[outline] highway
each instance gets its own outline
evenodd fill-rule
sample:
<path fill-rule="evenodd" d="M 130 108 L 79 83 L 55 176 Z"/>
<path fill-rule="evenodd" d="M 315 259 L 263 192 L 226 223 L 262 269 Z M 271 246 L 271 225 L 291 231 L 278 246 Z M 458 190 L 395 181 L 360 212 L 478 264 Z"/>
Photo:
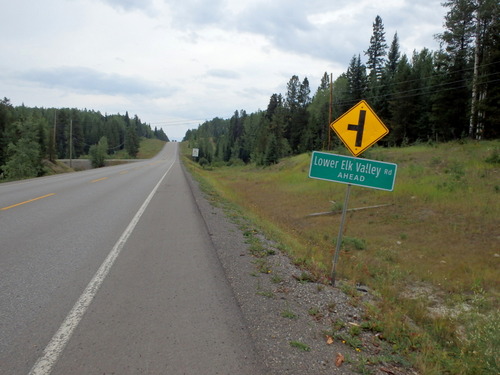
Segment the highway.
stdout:
<path fill-rule="evenodd" d="M 168 143 L 158 156 L 150 160 L 80 172 L 0 184 L 0 374 L 258 374 L 262 372 L 255 349 L 231 289 L 227 281 L 191 192 L 179 160 L 177 143 Z"/>

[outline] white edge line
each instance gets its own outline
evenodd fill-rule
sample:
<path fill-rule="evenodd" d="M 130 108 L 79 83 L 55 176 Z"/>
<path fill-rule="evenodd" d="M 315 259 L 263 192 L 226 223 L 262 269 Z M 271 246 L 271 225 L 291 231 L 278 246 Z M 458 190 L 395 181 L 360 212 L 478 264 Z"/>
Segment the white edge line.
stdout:
<path fill-rule="evenodd" d="M 139 221 L 160 185 L 173 166 L 177 158 L 176 158 L 151 192 L 137 212 L 98 270 L 89 283 L 86 288 L 46 347 L 43 352 L 43 356 L 38 359 L 29 373 L 29 375 L 49 375 L 58 359 L 89 306 L 99 289 L 132 232 Z"/>

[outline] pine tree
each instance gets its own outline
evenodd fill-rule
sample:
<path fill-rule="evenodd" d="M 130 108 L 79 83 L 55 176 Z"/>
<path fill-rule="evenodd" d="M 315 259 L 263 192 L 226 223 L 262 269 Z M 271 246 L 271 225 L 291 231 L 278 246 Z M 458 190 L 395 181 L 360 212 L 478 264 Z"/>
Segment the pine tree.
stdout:
<path fill-rule="evenodd" d="M 388 123 L 390 130 L 389 136 L 387 140 L 393 144 L 400 145 L 409 143 L 409 134 L 414 117 L 414 108 L 411 102 L 405 95 L 411 88 L 409 84 L 412 80 L 412 69 L 410 64 L 406 55 L 403 55 L 398 64 L 394 78 L 394 88 L 393 97 L 390 101 L 390 110 L 392 115 Z"/>
<path fill-rule="evenodd" d="M 108 147 L 109 147 L 107 139 L 104 135 L 99 141 L 97 145 L 92 145 L 89 150 L 89 154 L 91 162 L 93 168 L 99 168 L 105 166 L 105 161 L 108 155 Z"/>
<path fill-rule="evenodd" d="M 369 74 L 371 82 L 380 79 L 385 62 L 386 62 L 385 57 L 387 54 L 387 49 L 388 47 L 386 43 L 385 36 L 384 26 L 381 17 L 377 15 L 373 24 L 373 33 L 370 39 L 370 46 L 365 53 L 368 57 L 367 63 L 367 67 L 370 72 Z"/>
<path fill-rule="evenodd" d="M 380 88 L 378 94 L 378 99 L 375 104 L 377 114 L 383 121 L 388 122 L 391 118 L 390 108 L 389 102 L 394 92 L 394 79 L 399 61 L 401 56 L 400 51 L 398 34 L 396 32 L 395 34 L 388 53 L 388 57 L 380 79 Z"/>
<path fill-rule="evenodd" d="M 373 33 L 370 39 L 370 45 L 368 49 L 364 54 L 368 56 L 367 65 L 367 69 L 369 70 L 367 99 L 375 110 L 377 112 L 381 112 L 384 107 L 387 107 L 385 98 L 383 95 L 383 89 L 381 81 L 384 66 L 386 65 L 387 45 L 385 39 L 385 35 L 384 26 L 381 18 L 378 14 L 373 25 Z"/>
<path fill-rule="evenodd" d="M 9 139 L 7 136 L 7 131 L 11 121 L 13 110 L 10 100 L 4 97 L 4 99 L 0 101 L 0 177 L 3 171 L 2 167 L 7 159 L 7 148 L 9 143 Z"/>
<path fill-rule="evenodd" d="M 267 119 L 271 120 L 275 112 L 277 107 L 282 104 L 282 99 L 281 94 L 275 94 L 277 93 L 271 95 L 271 97 L 265 114 Z"/>
<path fill-rule="evenodd" d="M 310 88 L 308 79 L 305 77 L 300 86 L 298 100 L 299 106 L 294 120 L 296 124 L 294 127 L 295 131 L 294 136 L 294 141 L 297 145 L 296 152 L 301 153 L 311 149 L 312 145 L 311 141 L 312 141 L 313 136 L 308 127 L 308 113 L 307 108 L 311 102 L 310 93 Z"/>
<path fill-rule="evenodd" d="M 333 83 L 332 108 L 332 120 L 336 119 L 348 110 L 355 103 L 351 102 L 351 96 L 350 81 L 346 73 L 342 73 Z"/>
<path fill-rule="evenodd" d="M 242 141 L 242 149 L 241 158 L 244 163 L 248 163 L 252 160 L 258 139 L 259 129 L 265 119 L 265 112 L 259 110 L 255 113 L 253 113 L 245 117 L 243 126 L 244 126 Z"/>
<path fill-rule="evenodd" d="M 264 158 L 264 165 L 270 165 L 274 164 L 278 162 L 280 157 L 279 150 L 279 145 L 278 141 L 274 135 L 275 134 L 271 134 L 268 138 L 268 140 Z"/>
<path fill-rule="evenodd" d="M 471 93 L 469 86 L 471 79 L 474 32 L 475 28 L 474 19 L 474 12 L 476 7 L 473 0 L 451 0 L 442 4 L 446 7 L 450 8 L 445 17 L 445 32 L 438 37 L 445 43 L 445 50 L 442 54 L 443 59 L 441 63 L 444 64 L 445 69 L 441 85 L 434 98 L 435 102 L 434 120 L 439 133 L 444 140 L 463 137 L 469 135 Z"/>
<path fill-rule="evenodd" d="M 319 85 L 318 90 L 326 90 L 330 88 L 330 78 L 327 72 L 325 72 L 322 77 Z"/>
<path fill-rule="evenodd" d="M 310 104 L 310 86 L 307 77 L 305 77 L 300 86 L 299 90 L 299 94 L 298 98 L 299 106 L 303 108 L 308 107 L 306 106 Z"/>
<path fill-rule="evenodd" d="M 273 94 L 270 99 L 267 110 L 259 123 L 259 128 L 255 133 L 256 139 L 251 154 L 251 159 L 259 165 L 268 165 L 271 159 L 275 162 L 280 158 L 289 154 L 290 150 L 289 144 L 286 135 L 289 122 L 290 113 L 289 109 L 285 107 L 285 100 L 281 94 Z M 274 139 L 273 143 L 270 142 L 273 137 Z M 273 157 L 269 157 L 272 153 Z"/>
<path fill-rule="evenodd" d="M 414 123 L 411 131 L 409 135 L 410 141 L 413 142 L 420 140 L 425 141 L 432 140 L 434 135 L 430 120 L 431 116 L 433 103 L 429 99 L 432 95 L 433 76 L 435 76 L 434 65 L 434 58 L 432 53 L 426 48 L 418 52 L 414 52 L 412 60 L 412 83 L 409 88 L 410 92 L 406 94 L 412 102 L 415 108 L 414 113 Z"/>
<path fill-rule="evenodd" d="M 73 157 L 77 158 L 84 153 L 85 142 L 83 128 L 82 130 L 81 111 L 72 108 L 71 113 L 71 119 L 70 121 L 72 125 L 72 133 Z"/>
<path fill-rule="evenodd" d="M 400 49 L 399 40 L 397 32 L 396 32 L 393 38 L 388 54 L 388 58 L 386 63 L 385 70 L 389 76 L 391 76 L 395 73 L 399 59 L 400 59 Z"/>
<path fill-rule="evenodd" d="M 170 141 L 168 137 L 162 128 L 161 128 L 157 131 L 156 138 L 163 141 L 168 142 Z"/>
<path fill-rule="evenodd" d="M 367 85 L 366 68 L 361 62 L 361 57 L 359 55 L 352 58 L 348 69 L 346 75 L 349 85 L 349 102 L 350 106 L 354 105 L 357 102 L 365 98 Z"/>
<path fill-rule="evenodd" d="M 300 81 L 298 76 L 293 75 L 287 84 L 287 91 L 285 97 L 285 101 L 284 105 L 287 113 L 286 116 L 286 126 L 284 135 L 294 150 L 297 146 L 295 138 L 295 134 L 297 133 L 295 128 L 297 125 L 295 121 L 295 117 L 299 107 L 298 100 L 299 93 L 300 89 Z"/>
<path fill-rule="evenodd" d="M 476 7 L 474 15 L 475 22 L 474 41 L 474 65 L 472 83 L 471 109 L 470 118 L 469 133 L 472 138 L 480 139 L 486 136 L 488 138 L 496 131 L 498 135 L 498 128 L 500 124 L 498 107 L 499 95 L 498 85 L 489 83 L 500 78 L 500 68 L 498 58 L 500 47 L 499 43 L 500 23 L 500 4 L 495 0 L 476 0 Z"/>
<path fill-rule="evenodd" d="M 310 104 L 307 109 L 309 115 L 308 118 L 309 120 L 306 134 L 308 138 L 306 140 L 307 150 L 311 150 L 326 149 L 328 145 L 329 123 L 330 90 L 329 83 L 329 78 L 327 73 L 325 73 L 317 90 Z"/>
<path fill-rule="evenodd" d="M 229 159 L 224 161 L 228 161 L 233 158 L 237 159 L 241 158 L 242 150 L 242 146 L 241 139 L 243 136 L 244 131 L 244 127 L 243 123 L 247 113 L 243 110 L 240 111 L 235 111 L 234 115 L 230 118 L 229 133 L 229 146 L 231 154 Z"/>
<path fill-rule="evenodd" d="M 118 151 L 124 147 L 125 139 L 125 122 L 123 117 L 119 115 L 114 115 L 109 117 L 106 126 L 106 136 L 110 153 L 112 154 Z"/>
<path fill-rule="evenodd" d="M 301 83 L 298 76 L 293 75 L 287 85 L 287 92 L 285 98 L 285 108 L 287 111 L 287 123 L 285 137 L 288 140 L 293 152 L 298 152 L 299 144 L 303 128 L 302 127 L 302 121 L 300 117 L 301 103 Z"/>
<path fill-rule="evenodd" d="M 7 149 L 7 159 L 5 164 L 1 167 L 7 179 L 16 180 L 40 176 L 43 170 L 41 162 L 42 158 L 38 135 L 38 123 L 29 118 L 13 124 L 13 128 L 15 129 L 16 137 L 12 137 Z"/>
<path fill-rule="evenodd" d="M 57 111 L 56 118 L 56 142 L 55 142 L 57 158 L 67 158 L 69 155 L 69 130 L 71 115 L 70 111 L 67 109 L 61 109 Z"/>
<path fill-rule="evenodd" d="M 450 0 L 443 3 L 444 6 L 450 9 L 445 17 L 445 24 L 446 30 L 439 37 L 446 45 L 446 50 L 452 62 L 456 64 L 462 62 L 460 60 L 470 56 L 475 28 L 474 17 L 474 13 L 476 9 L 475 0 Z"/>
<path fill-rule="evenodd" d="M 139 137 L 137 136 L 137 132 L 134 125 L 129 123 L 129 125 L 126 130 L 125 141 L 125 148 L 127 152 L 131 158 L 135 158 L 136 157 L 139 150 Z"/>

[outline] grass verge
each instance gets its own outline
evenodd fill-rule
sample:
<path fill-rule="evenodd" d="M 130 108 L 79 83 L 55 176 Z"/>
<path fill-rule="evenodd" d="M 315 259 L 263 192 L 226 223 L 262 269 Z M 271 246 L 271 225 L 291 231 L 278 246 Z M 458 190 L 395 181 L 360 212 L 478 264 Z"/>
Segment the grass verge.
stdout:
<path fill-rule="evenodd" d="M 140 142 L 139 149 L 138 153 L 136 157 L 138 159 L 149 159 L 157 155 L 160 150 L 164 147 L 165 143 L 164 141 L 156 139 L 150 139 L 141 137 Z M 131 159 L 130 155 L 129 155 L 125 149 L 123 149 L 110 156 L 109 158 L 116 159 Z"/>
<path fill-rule="evenodd" d="M 365 306 L 367 324 L 380 330 L 380 335 L 397 354 L 405 357 L 424 374 L 499 374 L 500 368 L 496 354 L 500 351 L 500 319 L 498 297 L 500 250 L 500 186 L 499 141 L 423 145 L 394 149 L 373 148 L 363 155 L 368 158 L 399 164 L 395 192 L 353 187 L 348 207 L 384 206 L 349 213 L 337 272 L 353 290 L 351 296 L 356 304 L 355 284 L 368 285 L 379 302 Z M 269 168 L 260 168 L 252 165 L 203 169 L 185 158 L 193 173 L 220 196 L 238 206 L 240 212 L 267 236 L 280 244 L 280 248 L 317 280 L 325 280 L 329 274 L 340 218 L 339 214 L 309 217 L 309 214 L 331 210 L 343 200 L 345 185 L 308 179 L 310 155 L 304 154 L 286 159 Z M 349 335 L 355 346 L 357 334 L 354 329 Z M 262 251 L 256 243 L 254 252 Z"/>

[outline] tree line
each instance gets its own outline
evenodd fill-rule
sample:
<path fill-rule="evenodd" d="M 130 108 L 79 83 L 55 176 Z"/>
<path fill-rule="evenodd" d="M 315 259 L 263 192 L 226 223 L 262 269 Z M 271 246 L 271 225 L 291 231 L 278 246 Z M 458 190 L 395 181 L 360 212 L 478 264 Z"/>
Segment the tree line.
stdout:
<path fill-rule="evenodd" d="M 444 32 L 436 36 L 440 43 L 440 49 L 434 52 L 425 48 L 408 56 L 400 51 L 398 33 L 394 35 L 391 43 L 387 44 L 382 18 L 377 16 L 373 24 L 373 31 L 367 50 L 363 52 L 352 57 L 346 72 L 337 77 L 332 84 L 328 73 L 324 73 L 319 86 L 312 97 L 308 78 L 300 79 L 296 74 L 288 81 L 286 94 L 272 94 L 266 109 L 249 114 L 244 110 L 236 111 L 230 119 L 215 118 L 202 124 L 196 129 L 188 130 L 184 139 L 193 147 L 199 148 L 199 160 L 205 163 L 253 162 L 260 165 L 274 164 L 283 156 L 332 147 L 329 128 L 330 119 L 337 118 L 362 99 L 366 100 L 391 131 L 382 143 L 387 146 L 399 146 L 422 142 L 441 142 L 464 138 L 481 139 L 499 138 L 500 121 L 500 6 L 497 0 L 450 0 L 442 3 L 448 10 L 444 20 Z"/>
<path fill-rule="evenodd" d="M 65 108 L 60 109 L 52 108 L 30 108 L 23 105 L 15 107 L 11 104 L 9 99 L 5 98 L 0 101 L 0 179 L 16 179 L 40 176 L 44 174 L 43 160 L 49 160 L 53 162 L 57 159 L 68 158 L 78 158 L 83 155 L 91 155 L 94 166 L 102 166 L 103 162 L 97 162 L 107 155 L 111 155 L 120 150 L 125 150 L 132 159 L 138 154 L 140 137 L 155 138 L 168 141 L 169 139 L 162 129 L 151 129 L 150 125 L 142 122 L 137 115 L 130 119 L 128 112 L 124 115 L 117 114 L 109 115 L 94 111 Z"/>

